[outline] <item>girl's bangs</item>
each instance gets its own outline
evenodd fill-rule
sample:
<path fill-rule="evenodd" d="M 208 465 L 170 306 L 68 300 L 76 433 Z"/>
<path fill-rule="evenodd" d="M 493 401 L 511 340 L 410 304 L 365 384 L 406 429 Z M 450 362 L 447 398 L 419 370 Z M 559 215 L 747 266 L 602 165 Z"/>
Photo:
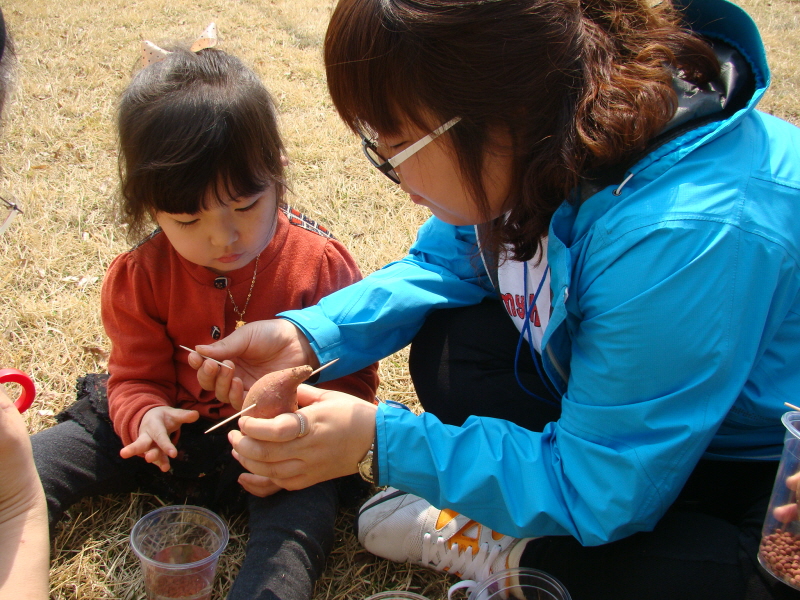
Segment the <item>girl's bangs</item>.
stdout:
<path fill-rule="evenodd" d="M 171 159 L 153 167 L 152 177 L 148 178 L 151 187 L 149 195 L 156 210 L 176 214 L 194 214 L 214 204 L 225 204 L 235 198 L 252 196 L 263 191 L 273 182 L 283 185 L 283 167 L 281 162 L 282 144 L 273 134 L 263 115 L 247 109 L 237 113 L 236 109 L 225 115 L 217 115 L 213 122 L 201 123 L 190 133 L 177 142 L 173 151 L 164 153 Z"/>
<path fill-rule="evenodd" d="M 164 172 L 165 177 L 153 177 L 151 181 L 153 186 L 153 207 L 157 211 L 175 214 L 195 214 L 216 205 L 224 205 L 235 199 L 253 196 L 264 191 L 273 183 L 278 185 L 281 190 L 283 181 L 265 162 L 245 153 L 233 153 L 215 164 L 211 161 L 199 161 L 194 164 L 189 163 Z M 242 155 L 240 162 L 234 159 Z"/>
<path fill-rule="evenodd" d="M 203 200 L 200 206 L 201 210 L 207 209 L 210 204 L 224 205 L 234 199 L 251 197 L 265 191 L 272 185 L 277 185 L 279 198 L 283 187 L 283 179 L 277 179 L 268 166 L 262 161 L 251 161 L 259 164 L 246 165 L 244 161 L 238 164 L 231 161 L 227 168 L 220 168 L 216 173 L 216 177 L 211 181 L 203 196 Z"/>

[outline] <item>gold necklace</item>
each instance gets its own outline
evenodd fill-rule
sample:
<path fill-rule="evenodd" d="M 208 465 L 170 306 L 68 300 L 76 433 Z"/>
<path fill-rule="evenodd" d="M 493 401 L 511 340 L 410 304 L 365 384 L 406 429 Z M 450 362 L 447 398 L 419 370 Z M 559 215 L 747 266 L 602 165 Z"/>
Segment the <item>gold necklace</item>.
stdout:
<path fill-rule="evenodd" d="M 244 315 L 247 309 L 253 290 L 256 281 L 258 270 L 258 265 L 260 254 L 256 257 L 255 266 L 250 288 L 244 305 L 242 310 L 240 312 L 234 300 L 230 287 L 228 287 L 228 294 L 231 301 L 234 312 L 240 317 L 236 322 L 235 329 L 239 328 L 245 324 Z"/>

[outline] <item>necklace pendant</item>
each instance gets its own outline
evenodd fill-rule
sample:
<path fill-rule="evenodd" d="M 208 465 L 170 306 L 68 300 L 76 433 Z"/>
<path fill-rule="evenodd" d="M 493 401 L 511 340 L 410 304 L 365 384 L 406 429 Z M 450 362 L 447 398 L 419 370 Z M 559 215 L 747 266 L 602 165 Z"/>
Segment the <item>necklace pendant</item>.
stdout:
<path fill-rule="evenodd" d="M 232 294 L 230 287 L 226 288 L 229 296 L 234 313 L 239 316 L 239 320 L 236 320 L 234 330 L 238 329 L 247 323 L 243 319 L 250 301 L 258 272 L 258 265 L 260 254 L 255 258 L 255 265 L 253 275 L 247 297 L 244 304 L 243 309 L 239 311 Z"/>

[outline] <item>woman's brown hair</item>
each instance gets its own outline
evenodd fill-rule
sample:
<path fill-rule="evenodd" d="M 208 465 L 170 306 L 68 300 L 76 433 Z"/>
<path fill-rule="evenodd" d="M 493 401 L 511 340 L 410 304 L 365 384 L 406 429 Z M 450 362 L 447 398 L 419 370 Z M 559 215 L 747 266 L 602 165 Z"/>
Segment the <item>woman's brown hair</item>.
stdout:
<path fill-rule="evenodd" d="M 674 72 L 699 85 L 716 77 L 720 66 L 710 46 L 681 25 L 680 15 L 666 0 L 654 6 L 649 0 L 340 0 L 333 14 L 325 39 L 325 60 L 329 90 L 340 116 L 352 130 L 368 129 L 387 136 L 398 133 L 405 119 L 427 128 L 460 116 L 462 121 L 448 131 L 466 184 L 486 218 L 490 218 L 482 178 L 484 153 L 492 151 L 492 131 L 507 131 L 512 138 L 514 161 L 508 219 L 495 225 L 490 238 L 491 251 L 509 245 L 513 259 L 528 260 L 535 256 L 553 213 L 586 174 L 600 168 L 618 165 L 641 150 L 668 123 L 678 104 L 671 84 Z"/>
<path fill-rule="evenodd" d="M 218 49 L 206 49 L 196 53 L 176 47 L 166 58 L 139 71 L 122 95 L 118 112 L 120 191 L 120 210 L 122 219 L 129 227 L 129 238 L 136 240 L 146 233 L 152 211 L 193 214 L 205 208 L 210 196 L 222 204 L 228 199 L 257 194 L 272 184 L 277 185 L 280 200 L 285 185 L 282 158 L 284 148 L 278 129 L 274 105 L 269 93 L 255 74 L 238 59 Z"/>

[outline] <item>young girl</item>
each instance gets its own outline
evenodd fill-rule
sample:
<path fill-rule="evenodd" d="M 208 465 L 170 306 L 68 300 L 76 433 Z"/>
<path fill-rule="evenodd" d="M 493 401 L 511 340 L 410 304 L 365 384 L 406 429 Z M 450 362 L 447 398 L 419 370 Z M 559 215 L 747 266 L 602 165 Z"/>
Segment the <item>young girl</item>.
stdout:
<path fill-rule="evenodd" d="M 410 372 L 425 415 L 370 404 L 328 392 L 324 403 L 312 387 L 300 391 L 314 444 L 290 440 L 269 420 L 245 418 L 232 443 L 249 470 L 300 486 L 359 470 L 389 488 L 361 509 L 358 536 L 368 551 L 480 581 L 499 569 L 519 565 L 541 569 L 561 579 L 575 600 L 779 598 L 787 588 L 758 566 L 758 543 L 785 431 L 779 418 L 800 387 L 800 130 L 755 108 L 771 77 L 755 23 L 738 7 L 724 0 L 663 1 L 633 0 L 339 0 L 326 35 L 325 53 L 329 88 L 338 113 L 361 138 L 370 162 L 433 213 L 407 256 L 317 304 L 200 350 L 215 359 L 237 358 L 240 371 L 254 377 L 277 357 L 302 363 L 343 357 L 324 374 L 332 377 L 392 352 L 412 340 Z M 206 388 L 214 383 L 201 368 L 198 376 Z"/>
<path fill-rule="evenodd" d="M 217 509 L 235 509 L 243 493 L 236 480 L 248 489 L 248 477 L 232 457 L 227 435 L 236 422 L 205 435 L 207 429 L 236 410 L 199 386 L 185 349 L 223 338 L 246 321 L 272 318 L 281 310 L 312 305 L 329 293 L 362 278 L 352 257 L 327 231 L 280 204 L 285 192 L 283 148 L 270 95 L 253 72 L 237 59 L 215 48 L 162 50 L 150 45 L 142 68 L 122 95 L 118 117 L 121 183 L 121 212 L 133 235 L 141 234 L 155 220 L 159 229 L 110 264 L 102 289 L 102 319 L 112 344 L 107 385 L 104 377 L 88 376 L 80 381 L 79 401 L 60 416 L 60 424 L 33 437 L 34 454 L 47 497 L 51 528 L 72 503 L 89 494 L 129 491 L 141 487 L 174 502 L 204 504 Z M 327 483 L 297 492 L 280 491 L 267 497 L 248 496 L 250 535 L 247 554 L 229 598 L 308 599 L 333 541 L 337 496 L 335 485 Z M 373 402 L 377 383 L 375 364 L 324 385 Z"/>

